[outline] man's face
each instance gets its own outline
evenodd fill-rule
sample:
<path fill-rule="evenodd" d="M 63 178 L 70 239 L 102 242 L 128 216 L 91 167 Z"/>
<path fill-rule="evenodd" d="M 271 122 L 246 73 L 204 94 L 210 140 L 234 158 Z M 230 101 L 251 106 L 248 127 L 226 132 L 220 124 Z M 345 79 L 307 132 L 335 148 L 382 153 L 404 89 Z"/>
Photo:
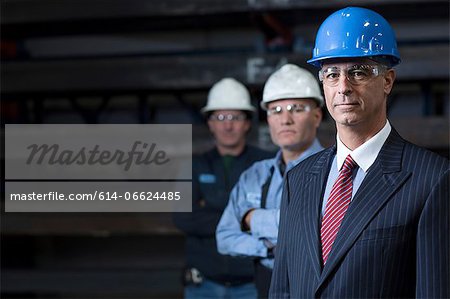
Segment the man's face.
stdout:
<path fill-rule="evenodd" d="M 268 113 L 267 120 L 269 125 L 272 141 L 281 148 L 294 151 L 305 150 L 312 143 L 316 136 L 316 130 L 319 126 L 322 118 L 322 111 L 317 105 L 314 100 L 306 99 L 284 99 L 268 103 Z"/>
<path fill-rule="evenodd" d="M 368 59 L 355 59 L 353 60 L 340 60 L 326 61 L 321 69 L 321 75 L 323 79 L 323 85 L 327 108 L 339 128 L 340 126 L 349 127 L 354 127 L 370 133 L 384 124 L 386 119 L 386 105 L 387 96 L 391 91 L 395 77 L 395 72 Z"/>
<path fill-rule="evenodd" d="M 237 110 L 218 110 L 213 112 L 210 116 L 208 120 L 208 125 L 211 132 L 214 136 L 216 140 L 218 146 L 232 149 L 240 146 L 245 144 L 246 139 L 246 135 L 249 130 L 251 125 L 244 112 Z"/>

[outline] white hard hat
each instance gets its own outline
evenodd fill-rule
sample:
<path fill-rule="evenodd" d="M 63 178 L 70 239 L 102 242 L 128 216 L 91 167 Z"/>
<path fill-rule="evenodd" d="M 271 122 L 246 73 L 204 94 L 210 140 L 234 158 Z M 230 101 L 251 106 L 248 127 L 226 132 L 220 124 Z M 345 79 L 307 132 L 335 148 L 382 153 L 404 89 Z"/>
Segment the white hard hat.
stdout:
<path fill-rule="evenodd" d="M 243 84 L 232 78 L 224 78 L 219 81 L 213 85 L 208 94 L 207 105 L 200 110 L 204 114 L 212 111 L 219 110 L 243 110 L 253 112 L 257 109 L 250 104 L 251 101 L 249 92 Z"/>
<path fill-rule="evenodd" d="M 313 99 L 321 106 L 323 106 L 323 99 L 318 82 L 314 76 L 308 71 L 293 64 L 286 64 L 269 77 L 265 84 L 263 92 L 263 99 L 260 104 L 260 105 L 263 110 L 267 110 L 267 103 L 278 100 L 285 99 L 289 99 L 304 98 Z"/>

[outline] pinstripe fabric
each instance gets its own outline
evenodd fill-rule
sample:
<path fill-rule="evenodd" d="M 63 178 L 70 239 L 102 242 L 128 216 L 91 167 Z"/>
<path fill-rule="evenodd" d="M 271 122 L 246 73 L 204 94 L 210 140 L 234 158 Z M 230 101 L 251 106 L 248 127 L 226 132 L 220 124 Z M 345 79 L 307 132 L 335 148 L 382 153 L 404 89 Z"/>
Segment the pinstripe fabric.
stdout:
<path fill-rule="evenodd" d="M 270 298 L 390 298 L 394 297 L 445 298 L 450 296 L 449 283 L 450 279 L 449 174 L 449 161 L 437 155 L 404 141 L 393 129 L 390 135 L 350 204 L 325 266 L 321 268 L 320 229 L 320 214 L 323 194 L 330 166 L 335 154 L 335 148 L 330 148 L 311 157 L 287 173 L 281 208 L 281 216 L 278 243 L 270 293 Z"/>

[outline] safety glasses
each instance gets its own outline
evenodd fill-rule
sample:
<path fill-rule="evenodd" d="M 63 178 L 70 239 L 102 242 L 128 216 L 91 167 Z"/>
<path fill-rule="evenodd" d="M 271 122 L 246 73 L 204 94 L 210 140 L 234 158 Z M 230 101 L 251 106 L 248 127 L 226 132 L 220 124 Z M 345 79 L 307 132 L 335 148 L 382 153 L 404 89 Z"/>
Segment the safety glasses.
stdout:
<path fill-rule="evenodd" d="M 281 115 L 284 109 L 287 111 L 294 115 L 298 115 L 312 110 L 312 106 L 305 104 L 288 104 L 290 105 L 286 105 L 283 109 L 283 106 L 279 105 L 272 107 L 267 110 L 267 115 L 270 116 L 276 116 Z"/>
<path fill-rule="evenodd" d="M 344 70 L 337 67 L 327 67 L 319 71 L 319 80 L 324 84 L 331 87 L 334 87 L 338 85 L 340 81 L 340 78 L 343 72 L 348 81 L 353 85 L 361 85 L 365 84 L 375 77 L 381 74 L 386 71 L 386 67 L 380 65 L 360 64 L 356 64 Z"/>
<path fill-rule="evenodd" d="M 244 114 L 212 114 L 209 116 L 209 120 L 222 122 L 227 121 L 232 121 L 230 122 L 237 121 L 243 121 L 247 119 L 246 115 Z"/>

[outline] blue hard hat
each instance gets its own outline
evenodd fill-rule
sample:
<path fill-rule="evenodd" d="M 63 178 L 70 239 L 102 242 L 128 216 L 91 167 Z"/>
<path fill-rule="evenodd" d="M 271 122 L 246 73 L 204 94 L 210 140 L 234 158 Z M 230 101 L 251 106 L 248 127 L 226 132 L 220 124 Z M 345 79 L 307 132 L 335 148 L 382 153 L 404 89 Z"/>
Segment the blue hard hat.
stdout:
<path fill-rule="evenodd" d="M 316 37 L 315 46 L 313 50 L 313 57 L 307 62 L 319 68 L 325 59 L 363 57 L 379 59 L 387 62 L 390 66 L 394 66 L 400 63 L 400 56 L 398 50 L 394 31 L 388 22 L 379 14 L 371 10 L 358 7 L 348 7 L 333 13 L 323 22 L 318 31 Z"/>

